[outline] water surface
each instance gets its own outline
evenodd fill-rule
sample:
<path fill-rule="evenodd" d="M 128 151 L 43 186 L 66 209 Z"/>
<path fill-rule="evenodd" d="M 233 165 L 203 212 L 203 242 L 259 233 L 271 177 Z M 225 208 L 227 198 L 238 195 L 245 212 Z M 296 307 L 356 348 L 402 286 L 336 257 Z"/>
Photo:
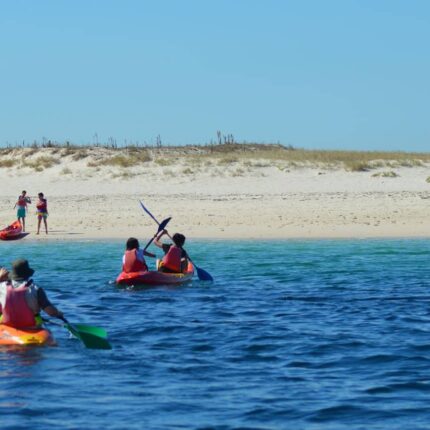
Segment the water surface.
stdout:
<path fill-rule="evenodd" d="M 52 326 L 59 347 L 0 351 L 0 429 L 42 430 L 52 427 L 63 429 L 331 429 L 428 429 L 430 425 L 430 354 L 429 269 L 430 240 L 293 241 L 273 242 L 228 242 L 190 243 L 188 249 L 195 262 L 214 276 L 215 283 L 201 282 L 197 279 L 180 287 L 159 287 L 142 290 L 118 289 L 112 282 L 119 271 L 123 242 L 78 242 L 34 243 L 22 241 L 0 244 L 0 263 L 9 265 L 14 258 L 27 257 L 36 271 L 34 278 L 71 321 L 100 325 L 108 330 L 113 351 L 87 350 L 62 327 Z"/>

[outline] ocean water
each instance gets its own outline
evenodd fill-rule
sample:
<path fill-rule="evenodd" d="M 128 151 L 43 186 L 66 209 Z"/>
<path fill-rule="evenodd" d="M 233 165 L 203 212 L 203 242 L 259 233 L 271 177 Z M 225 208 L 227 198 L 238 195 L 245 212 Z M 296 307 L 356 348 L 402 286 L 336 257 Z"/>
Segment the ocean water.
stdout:
<path fill-rule="evenodd" d="M 191 242 L 187 248 L 197 264 L 213 275 L 215 283 L 194 280 L 180 287 L 163 286 L 146 289 L 118 289 L 113 282 L 119 271 L 124 244 L 120 242 L 76 242 L 34 243 L 23 241 L 0 244 L 0 263 L 9 266 L 13 259 L 26 256 L 37 271 L 34 278 L 71 321 L 99 325 L 108 330 L 113 349 L 109 351 L 88 350 L 62 327 L 52 326 L 58 347 L 0 350 L 0 429 L 33 429 L 223 429 L 430 429 L 430 240 L 284 241 Z"/>

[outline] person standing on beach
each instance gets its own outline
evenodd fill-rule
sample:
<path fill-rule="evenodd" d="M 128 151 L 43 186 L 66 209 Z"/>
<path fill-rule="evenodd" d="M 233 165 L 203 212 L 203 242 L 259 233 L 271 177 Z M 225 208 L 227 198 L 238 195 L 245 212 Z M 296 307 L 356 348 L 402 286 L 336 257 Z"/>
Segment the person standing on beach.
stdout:
<path fill-rule="evenodd" d="M 36 204 L 37 213 L 38 221 L 37 231 L 36 235 L 40 233 L 40 226 L 43 218 L 46 234 L 48 234 L 47 218 L 48 214 L 47 204 L 47 200 L 42 192 L 41 192 L 39 193 L 38 194 L 38 200 Z"/>
<path fill-rule="evenodd" d="M 24 189 L 21 194 L 18 198 L 18 200 L 13 208 L 17 208 L 17 218 L 20 222 L 23 228 L 23 232 L 25 232 L 25 220 L 27 209 L 27 205 L 32 203 L 30 198 L 26 196 L 26 192 Z"/>

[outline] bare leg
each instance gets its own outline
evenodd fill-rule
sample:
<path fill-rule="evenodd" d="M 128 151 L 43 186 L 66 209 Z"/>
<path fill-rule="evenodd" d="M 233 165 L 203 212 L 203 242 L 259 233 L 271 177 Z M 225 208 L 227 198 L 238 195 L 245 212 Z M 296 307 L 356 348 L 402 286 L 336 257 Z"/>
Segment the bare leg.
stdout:
<path fill-rule="evenodd" d="M 46 218 L 44 218 L 44 222 L 46 234 L 48 234 L 48 229 L 47 222 Z"/>
<path fill-rule="evenodd" d="M 21 223 L 23 228 L 23 232 L 25 232 L 25 217 L 22 217 L 24 218 L 20 218 L 22 219 Z"/>
<path fill-rule="evenodd" d="M 36 234 L 39 234 L 40 230 L 41 221 L 41 217 L 38 217 L 38 221 L 37 232 Z"/>

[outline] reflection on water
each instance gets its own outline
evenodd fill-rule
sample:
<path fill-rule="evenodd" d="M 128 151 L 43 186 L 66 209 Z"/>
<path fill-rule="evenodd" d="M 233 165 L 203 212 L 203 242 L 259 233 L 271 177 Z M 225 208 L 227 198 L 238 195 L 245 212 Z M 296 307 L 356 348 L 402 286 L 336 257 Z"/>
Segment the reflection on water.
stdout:
<path fill-rule="evenodd" d="M 0 346 L 0 378 L 7 377 L 27 377 L 31 375 L 31 367 L 37 365 L 45 356 L 43 348 L 35 346 L 28 347 L 18 345 L 12 346 Z"/>

